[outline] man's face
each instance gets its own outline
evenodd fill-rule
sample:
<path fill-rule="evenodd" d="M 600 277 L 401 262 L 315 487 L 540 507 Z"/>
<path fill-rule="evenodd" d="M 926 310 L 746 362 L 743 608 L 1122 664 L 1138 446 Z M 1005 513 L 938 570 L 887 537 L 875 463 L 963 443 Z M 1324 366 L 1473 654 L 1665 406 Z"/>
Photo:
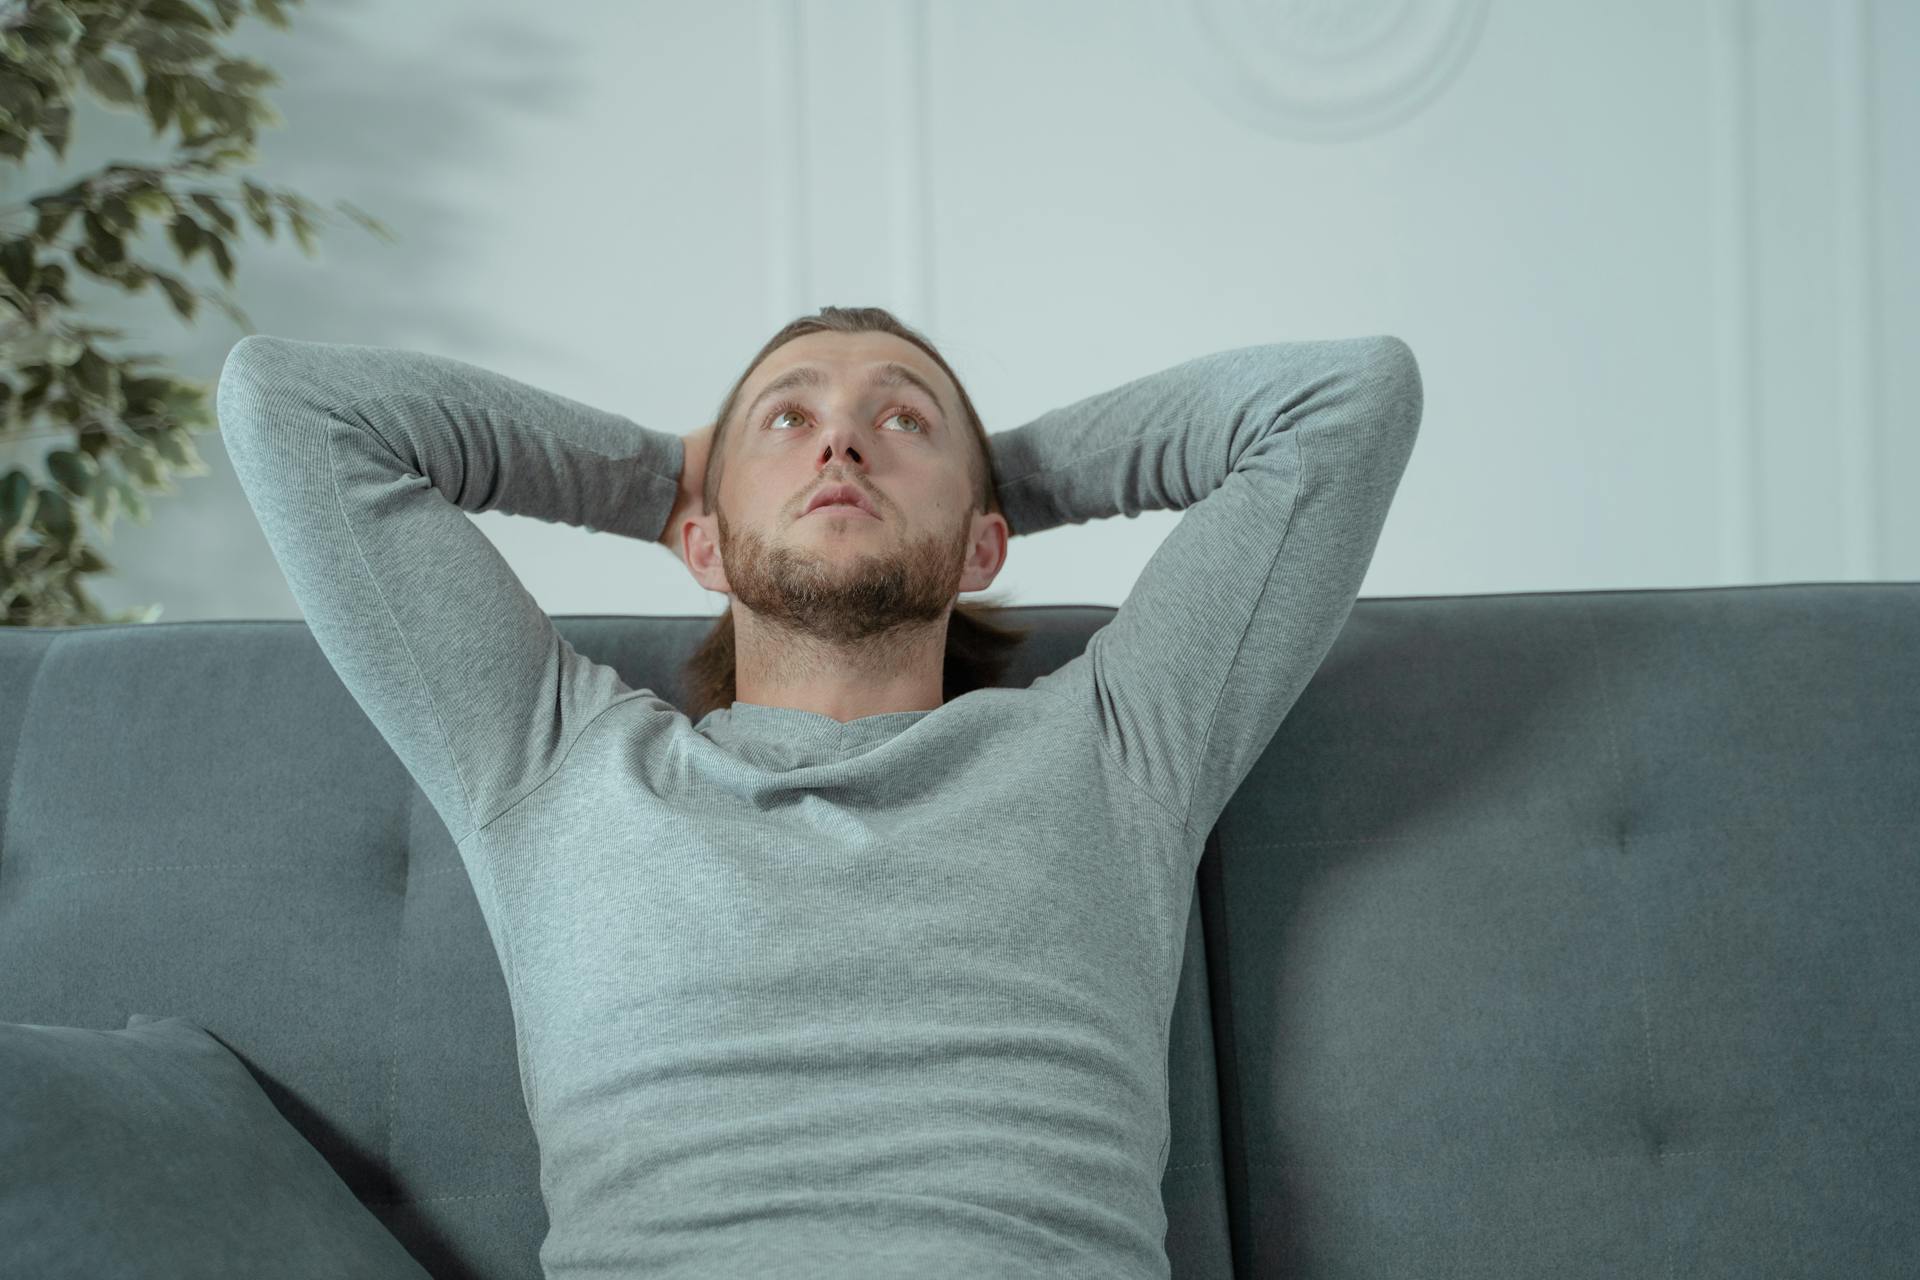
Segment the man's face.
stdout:
<path fill-rule="evenodd" d="M 949 378 L 915 345 L 888 333 L 813 333 L 785 343 L 751 372 L 721 444 L 725 451 L 717 511 L 697 518 L 718 544 L 718 561 L 697 552 L 688 566 L 707 589 L 726 592 L 758 616 L 825 641 L 845 643 L 940 619 L 961 591 L 985 590 L 1004 559 L 1003 519 L 973 512 L 971 458 L 977 448 Z M 808 512 L 810 499 L 835 484 L 855 488 L 873 513 L 839 505 Z M 925 383 L 926 390 L 903 377 L 891 386 L 873 379 L 894 364 Z M 816 383 L 775 388 L 785 374 L 815 370 Z"/>

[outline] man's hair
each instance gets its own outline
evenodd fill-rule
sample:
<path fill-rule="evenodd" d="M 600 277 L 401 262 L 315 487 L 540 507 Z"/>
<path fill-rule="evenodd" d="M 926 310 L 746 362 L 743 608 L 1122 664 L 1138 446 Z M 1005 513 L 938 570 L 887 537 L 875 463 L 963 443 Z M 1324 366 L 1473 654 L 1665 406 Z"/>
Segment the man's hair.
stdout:
<path fill-rule="evenodd" d="M 775 350 L 798 337 L 817 332 L 884 332 L 914 343 L 944 370 L 958 393 L 964 421 L 976 445 L 969 457 L 974 512 L 1002 514 L 987 433 L 960 379 L 932 343 L 881 307 L 824 307 L 814 314 L 796 318 L 774 334 L 751 360 L 721 402 L 707 456 L 701 497 L 708 513 L 717 512 L 725 441 L 741 390 L 755 369 Z M 1012 626 L 1003 621 L 1004 600 L 989 595 L 972 602 L 957 600 L 947 623 L 942 702 L 997 682 L 1032 628 Z M 689 692 L 686 714 L 696 722 L 713 710 L 729 707 L 736 697 L 735 633 L 731 608 L 727 608 L 682 668 Z"/>

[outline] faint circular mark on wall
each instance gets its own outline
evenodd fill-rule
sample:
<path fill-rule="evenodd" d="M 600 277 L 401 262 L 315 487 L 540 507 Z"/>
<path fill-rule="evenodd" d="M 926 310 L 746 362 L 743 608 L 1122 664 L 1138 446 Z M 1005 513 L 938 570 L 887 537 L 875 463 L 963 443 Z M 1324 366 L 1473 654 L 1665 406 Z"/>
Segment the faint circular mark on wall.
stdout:
<path fill-rule="evenodd" d="M 1380 132 L 1408 118 L 1440 94 L 1465 65 L 1484 25 L 1488 0 L 1156 0 L 1172 47 L 1194 86 L 1229 115 L 1261 131 L 1303 140 L 1343 140 Z"/>

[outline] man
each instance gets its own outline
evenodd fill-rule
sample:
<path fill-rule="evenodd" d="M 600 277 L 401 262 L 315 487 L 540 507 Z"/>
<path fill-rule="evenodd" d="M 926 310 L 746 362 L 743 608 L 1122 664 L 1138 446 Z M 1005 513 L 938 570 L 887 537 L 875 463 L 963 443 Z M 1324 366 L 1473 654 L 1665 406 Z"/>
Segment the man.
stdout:
<path fill-rule="evenodd" d="M 1009 527 L 993 500 L 988 437 L 944 362 L 881 308 L 830 308 L 786 326 L 722 405 L 714 490 L 721 509 L 705 515 L 706 465 L 716 427 L 687 435 L 680 496 L 659 540 L 680 556 L 703 586 L 732 596 L 722 628 L 730 638 L 738 700 L 810 710 L 842 721 L 896 710 L 933 710 L 945 700 L 949 621 L 959 593 L 985 591 L 1004 562 Z"/>
<path fill-rule="evenodd" d="M 1417 433 L 1424 395 L 1412 351 L 1392 336 L 1246 346 L 1183 362 L 987 437 L 997 510 L 981 510 L 960 445 L 921 437 L 896 406 L 960 435 L 958 389 L 897 334 L 830 333 L 764 351 L 719 430 L 717 511 L 686 519 L 687 440 L 455 360 L 392 349 L 248 336 L 233 349 L 219 382 L 218 414 L 236 471 L 320 647 L 446 823 L 468 870 L 512 996 L 518 1059 L 551 1227 L 539 1254 L 546 1276 L 1165 1276 L 1166 1048 L 1195 869 L 1207 833 L 1330 648 L 1349 614 Z M 741 697 L 695 721 L 566 644 L 467 513 L 495 509 L 660 541 L 674 522 L 689 569 L 741 618 Z M 1189 508 L 1112 618 L 1074 659 L 1029 684 L 937 698 L 939 613 L 1003 564 L 1006 536 L 1140 510 Z M 896 361 L 925 378 L 932 400 L 872 390 L 881 365 Z M 819 375 L 766 417 L 758 393 L 804 363 Z M 806 510 L 822 493 L 868 499 L 871 513 Z"/>

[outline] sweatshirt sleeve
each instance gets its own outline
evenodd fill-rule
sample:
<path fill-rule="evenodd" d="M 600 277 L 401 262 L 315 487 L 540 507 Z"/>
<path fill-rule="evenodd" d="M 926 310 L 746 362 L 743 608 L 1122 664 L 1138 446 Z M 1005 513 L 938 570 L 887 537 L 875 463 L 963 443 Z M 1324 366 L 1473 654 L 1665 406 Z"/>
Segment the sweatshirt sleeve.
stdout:
<path fill-rule="evenodd" d="M 1415 440 L 1424 403 L 1416 357 L 1402 339 L 1382 336 L 1240 347 L 1188 361 L 1054 410 L 989 438 L 999 499 L 1016 535 L 1109 516 L 1190 507 L 1144 569 L 1114 618 L 1092 636 L 1084 652 L 1031 685 L 1079 707 L 1127 775 L 1197 839 L 1212 827 L 1331 648 L 1351 611 Z"/>
<path fill-rule="evenodd" d="M 681 438 L 465 362 L 402 349 L 248 335 L 228 353 L 215 392 L 220 431 L 242 488 L 323 654 L 458 841 L 548 779 L 593 714 L 629 690 L 612 668 L 582 657 L 566 642 L 468 512 L 502 511 L 647 540 L 659 536 L 677 496 L 685 446 Z"/>

